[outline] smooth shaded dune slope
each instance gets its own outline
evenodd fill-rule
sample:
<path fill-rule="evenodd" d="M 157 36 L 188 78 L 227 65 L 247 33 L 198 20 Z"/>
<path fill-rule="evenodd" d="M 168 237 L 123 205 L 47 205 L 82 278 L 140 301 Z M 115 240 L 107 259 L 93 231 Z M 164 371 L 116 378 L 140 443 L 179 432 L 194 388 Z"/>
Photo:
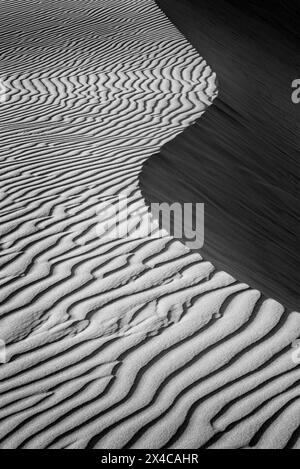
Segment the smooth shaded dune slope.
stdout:
<path fill-rule="evenodd" d="M 0 23 L 1 79 L 7 90 L 6 101 L 0 104 L 0 217 L 0 337 L 7 345 L 5 363 L 0 363 L 0 448 L 119 448 L 276 447 L 300 447 L 300 369 L 292 358 L 292 346 L 300 335 L 300 314 L 287 312 L 284 307 L 214 267 L 163 231 L 158 239 L 133 235 L 147 210 L 139 186 L 139 175 L 143 162 L 203 114 L 216 95 L 215 75 L 211 68 L 151 0 L 24 0 L 3 2 Z M 116 215 L 126 225 L 130 215 L 118 204 L 120 194 L 127 197 L 130 212 L 139 214 L 132 227 L 132 236 L 111 239 L 99 231 L 99 214 L 109 203 L 116 207 Z"/>
<path fill-rule="evenodd" d="M 299 308 L 299 167 L 300 145 L 300 105 L 293 104 L 291 98 L 291 82 L 300 76 L 299 52 L 300 48 L 300 1 L 285 2 L 280 0 L 263 2 L 259 0 L 241 2 L 233 0 L 157 0 L 158 4 L 188 39 L 205 57 L 216 72 L 219 80 L 219 96 L 203 118 L 163 148 L 159 154 L 146 162 L 140 179 L 143 194 L 147 202 L 202 202 L 206 203 L 205 234 L 205 245 L 201 253 L 217 266 L 281 302 L 291 309 Z"/>

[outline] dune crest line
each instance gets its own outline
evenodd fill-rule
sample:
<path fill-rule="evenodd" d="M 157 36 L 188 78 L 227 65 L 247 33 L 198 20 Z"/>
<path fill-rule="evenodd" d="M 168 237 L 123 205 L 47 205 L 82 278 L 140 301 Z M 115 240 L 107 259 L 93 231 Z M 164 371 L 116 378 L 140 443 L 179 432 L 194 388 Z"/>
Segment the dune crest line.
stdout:
<path fill-rule="evenodd" d="M 0 448 L 31 448 L 214 447 L 272 446 L 275 440 L 281 446 L 299 446 L 299 367 L 292 359 L 292 345 L 299 336 L 300 318 L 296 313 L 289 314 L 275 301 L 262 299 L 260 294 L 204 261 L 166 233 L 159 239 L 103 240 L 97 233 L 99 203 L 117 201 L 120 194 L 126 194 L 133 208 L 145 207 L 138 178 L 143 162 L 203 114 L 217 93 L 214 73 L 205 61 L 170 22 L 152 0 L 65 0 L 40 2 L 25 0 L 4 4 L 1 20 L 1 76 L 5 97 L 0 104 L 0 139 L 1 143 L 0 338 L 6 345 L 5 363 L 0 363 Z M 284 424 L 284 440 L 279 432 Z"/>

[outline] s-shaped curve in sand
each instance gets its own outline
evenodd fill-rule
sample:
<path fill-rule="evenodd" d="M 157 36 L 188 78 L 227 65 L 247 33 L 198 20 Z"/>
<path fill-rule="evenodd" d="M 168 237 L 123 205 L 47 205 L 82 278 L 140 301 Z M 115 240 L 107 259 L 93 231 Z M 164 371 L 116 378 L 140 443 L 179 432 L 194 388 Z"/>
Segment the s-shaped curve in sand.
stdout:
<path fill-rule="evenodd" d="M 291 346 L 300 334 L 300 315 L 289 313 L 278 302 L 263 299 L 260 293 L 223 272 L 216 272 L 213 266 L 165 233 L 158 239 L 149 238 L 108 240 L 98 236 L 98 205 L 117 202 L 119 194 L 126 194 L 133 210 L 146 208 L 139 189 L 138 176 L 144 161 L 201 115 L 216 95 L 215 75 L 206 63 L 151 0 L 67 0 L 41 1 L 4 2 L 1 20 L 1 83 L 5 93 L 0 106 L 1 177 L 1 274 L 0 338 L 7 344 L 0 368 L 0 448 L 98 448 L 299 447 L 299 366 L 292 359 Z"/>

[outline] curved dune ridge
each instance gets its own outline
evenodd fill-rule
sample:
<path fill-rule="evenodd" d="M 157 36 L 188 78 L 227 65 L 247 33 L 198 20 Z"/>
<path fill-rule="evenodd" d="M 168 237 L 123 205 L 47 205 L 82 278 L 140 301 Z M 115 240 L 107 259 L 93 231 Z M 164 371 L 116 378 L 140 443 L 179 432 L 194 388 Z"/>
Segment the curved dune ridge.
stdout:
<path fill-rule="evenodd" d="M 200 254 L 212 262 L 218 270 L 224 270 L 293 310 L 299 308 L 300 277 L 299 272 L 299 234 L 300 219 L 299 200 L 300 172 L 299 161 L 300 139 L 299 107 L 291 101 L 291 84 L 294 76 L 300 76 L 300 0 L 263 0 L 213 0 L 157 0 L 158 4 L 201 55 L 205 51 L 205 58 L 216 73 L 220 82 L 218 98 L 203 117 L 162 148 L 160 152 L 146 161 L 139 179 L 142 193 L 147 203 L 162 202 L 201 202 L 205 203 L 205 242 Z"/>
<path fill-rule="evenodd" d="M 7 343 L 6 363 L 0 365 L 0 448 L 199 448 L 300 447 L 300 369 L 293 357 L 292 345 L 300 335 L 300 314 L 287 312 L 278 302 L 263 299 L 260 293 L 223 272 L 217 272 L 212 265 L 163 232 L 158 240 L 151 237 L 111 239 L 99 235 L 99 207 L 108 202 L 117 205 L 119 194 L 127 195 L 132 210 L 146 208 L 140 192 L 138 178 L 143 162 L 200 116 L 217 94 L 215 75 L 206 63 L 151 0 L 119 0 L 25 1 L 4 2 L 0 32 L 1 80 L 7 94 L 0 104 L 1 178 L 1 274 L 0 339 Z"/>

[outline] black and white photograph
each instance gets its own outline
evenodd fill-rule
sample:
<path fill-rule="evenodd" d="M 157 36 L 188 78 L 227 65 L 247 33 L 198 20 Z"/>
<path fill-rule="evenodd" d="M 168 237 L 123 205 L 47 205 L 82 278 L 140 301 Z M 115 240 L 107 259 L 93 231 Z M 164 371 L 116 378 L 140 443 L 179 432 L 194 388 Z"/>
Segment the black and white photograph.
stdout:
<path fill-rule="evenodd" d="M 200 466 L 202 450 L 277 450 L 300 449 L 300 200 L 300 0 L 0 0 L 0 450 L 97 450 L 95 467 L 119 464 L 123 467 L 177 463 Z"/>

